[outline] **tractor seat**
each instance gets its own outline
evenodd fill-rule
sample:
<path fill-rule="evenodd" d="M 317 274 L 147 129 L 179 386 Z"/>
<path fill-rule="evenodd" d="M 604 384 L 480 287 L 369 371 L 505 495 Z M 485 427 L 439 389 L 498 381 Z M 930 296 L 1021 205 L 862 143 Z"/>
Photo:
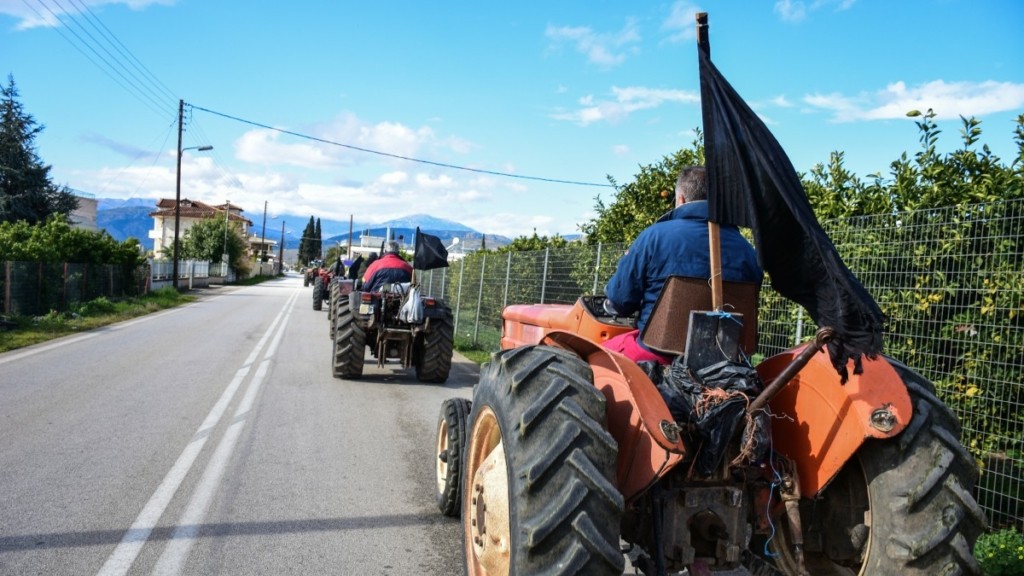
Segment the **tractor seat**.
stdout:
<path fill-rule="evenodd" d="M 640 338 L 646 347 L 663 354 L 674 356 L 685 354 L 691 311 L 712 311 L 712 292 L 708 279 L 679 276 L 670 276 L 664 284 Z M 740 315 L 743 325 L 740 335 L 740 347 L 748 357 L 756 351 L 758 337 L 757 322 L 759 284 L 751 282 L 734 282 L 724 281 L 723 286 L 723 312 Z"/>

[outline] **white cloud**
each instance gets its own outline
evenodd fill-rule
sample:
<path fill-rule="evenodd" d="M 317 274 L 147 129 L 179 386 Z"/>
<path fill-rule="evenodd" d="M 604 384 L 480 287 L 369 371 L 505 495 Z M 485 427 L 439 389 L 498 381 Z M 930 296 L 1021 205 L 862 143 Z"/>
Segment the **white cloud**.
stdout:
<path fill-rule="evenodd" d="M 386 185 L 394 185 L 402 183 L 408 180 L 408 174 L 404 172 L 390 172 L 382 175 L 378 178 L 378 181 Z"/>
<path fill-rule="evenodd" d="M 630 151 L 630 147 L 628 145 L 620 144 L 612 147 L 612 153 L 617 156 L 624 156 L 628 155 Z"/>
<path fill-rule="evenodd" d="M 539 236 L 550 236 L 558 232 L 558 224 L 553 217 L 546 215 L 527 215 L 519 213 L 501 212 L 503 213 L 491 213 L 475 217 L 467 217 L 462 223 L 475 229 L 512 238 L 523 236 L 531 236 L 535 230 Z"/>
<path fill-rule="evenodd" d="M 830 111 L 834 122 L 847 122 L 906 118 L 907 111 L 933 109 L 938 120 L 982 116 L 993 113 L 1017 110 L 1024 107 L 1024 84 L 990 81 L 977 83 L 967 82 L 948 82 L 938 80 L 907 88 L 905 82 L 896 82 L 874 93 L 862 94 L 852 97 L 839 94 L 815 94 L 804 97 L 804 102 L 812 107 Z"/>
<path fill-rule="evenodd" d="M 774 98 L 770 101 L 773 106 L 784 108 L 790 108 L 794 105 L 784 96 L 781 95 Z"/>
<path fill-rule="evenodd" d="M 544 34 L 557 46 L 564 42 L 573 44 L 576 50 L 586 56 L 588 61 L 603 68 L 612 68 L 624 62 L 628 54 L 636 53 L 635 45 L 639 43 L 641 39 L 636 23 L 629 19 L 620 31 L 612 33 L 599 33 L 586 26 L 572 27 L 568 26 L 558 27 L 549 25 Z"/>
<path fill-rule="evenodd" d="M 0 14 L 6 14 L 19 20 L 15 29 L 24 30 L 40 27 L 53 27 L 62 26 L 66 18 L 76 18 L 84 12 L 76 3 L 65 3 L 49 2 L 29 3 L 22 0 L 0 0 Z M 88 7 L 112 4 L 122 4 L 133 10 L 141 10 L 151 5 L 173 5 L 176 0 L 79 0 L 78 4 Z"/>
<path fill-rule="evenodd" d="M 689 91 L 640 87 L 612 88 L 613 100 L 597 101 L 591 94 L 578 100 L 581 107 L 577 110 L 553 114 L 554 119 L 571 121 L 584 125 L 599 121 L 620 122 L 633 112 L 658 107 L 667 102 L 688 103 L 699 103 L 699 93 Z"/>
<path fill-rule="evenodd" d="M 671 6 L 669 14 L 661 26 L 661 30 L 669 34 L 665 41 L 672 43 L 676 43 L 684 41 L 693 41 L 696 37 L 696 14 L 702 10 L 695 4 L 686 0 L 678 0 Z"/>
<path fill-rule="evenodd" d="M 378 162 L 406 162 L 401 158 L 418 158 L 424 148 L 465 153 L 476 146 L 470 142 L 454 136 L 438 142 L 431 127 L 411 128 L 400 123 L 387 121 L 370 124 L 362 121 L 353 114 L 345 113 L 334 120 L 293 132 L 310 135 L 313 139 L 306 139 L 274 130 L 256 129 L 244 133 L 235 143 L 236 154 L 239 159 L 250 163 L 281 164 L 322 170 Z"/>
<path fill-rule="evenodd" d="M 805 19 L 807 14 L 807 8 L 804 2 L 797 0 L 778 0 L 774 6 L 774 10 L 780 17 L 783 21 L 792 22 L 799 22 Z"/>
<path fill-rule="evenodd" d="M 806 19 L 810 13 L 834 5 L 837 12 L 848 10 L 855 4 L 856 0 L 814 0 L 809 5 L 805 2 L 801 0 L 777 0 L 774 6 L 774 10 L 780 17 L 783 21 L 792 22 L 800 22 Z"/>
<path fill-rule="evenodd" d="M 335 165 L 336 161 L 325 153 L 322 146 L 306 141 L 299 141 L 292 143 L 286 143 L 280 142 L 281 133 L 275 131 L 263 129 L 256 129 L 244 133 L 235 143 L 235 155 L 240 160 L 255 164 L 283 164 L 310 168 L 325 169 Z"/>

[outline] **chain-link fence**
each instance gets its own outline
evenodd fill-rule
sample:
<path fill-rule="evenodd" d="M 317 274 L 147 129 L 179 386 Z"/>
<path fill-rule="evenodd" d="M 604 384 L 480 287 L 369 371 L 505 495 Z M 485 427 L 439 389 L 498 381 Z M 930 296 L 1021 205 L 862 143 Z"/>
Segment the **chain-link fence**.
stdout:
<path fill-rule="evenodd" d="M 1024 258 L 1022 240 L 1024 202 L 1014 201 L 863 218 L 823 224 L 845 261 L 877 301 L 889 319 L 886 330 L 886 354 L 899 359 L 935 383 L 939 397 L 956 413 L 963 426 L 962 440 L 978 460 L 983 471 L 976 496 L 994 525 L 1024 525 L 1024 342 Z M 564 249 L 532 252 L 479 252 L 452 263 L 450 268 L 416 273 L 427 294 L 447 300 L 455 315 L 457 342 L 493 351 L 499 349 L 502 307 L 525 303 L 571 304 L 584 293 L 601 293 L 626 245 L 572 245 Z M 758 353 L 767 357 L 812 337 L 817 328 L 802 309 L 773 292 L 767 277 L 760 301 Z"/>
<path fill-rule="evenodd" d="M 0 311 L 7 316 L 31 316 L 45 314 L 52 310 L 65 311 L 80 303 L 84 303 L 100 297 L 112 298 L 142 294 L 146 288 L 147 267 L 127 267 L 119 265 L 25 262 L 3 262 L 0 277 Z"/>

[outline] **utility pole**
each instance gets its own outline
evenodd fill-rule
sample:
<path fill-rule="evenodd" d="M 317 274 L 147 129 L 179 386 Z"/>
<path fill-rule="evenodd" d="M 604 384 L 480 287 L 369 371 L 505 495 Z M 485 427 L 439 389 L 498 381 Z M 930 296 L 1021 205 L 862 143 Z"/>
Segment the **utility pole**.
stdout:
<path fill-rule="evenodd" d="M 173 248 L 172 281 L 173 287 L 177 290 L 179 286 L 179 232 L 180 210 L 181 169 L 182 147 L 183 117 L 183 99 L 179 99 L 177 143 L 176 191 Z"/>
<path fill-rule="evenodd" d="M 350 223 L 348 245 L 348 258 L 351 259 L 353 251 L 352 247 L 353 237 L 353 216 L 354 215 L 350 214 Z"/>
<path fill-rule="evenodd" d="M 262 265 L 265 259 L 266 255 L 265 235 L 266 229 L 267 201 L 265 201 L 263 216 L 263 223 L 261 233 L 261 247 L 260 266 L 260 270 L 262 274 Z"/>
<path fill-rule="evenodd" d="M 229 224 L 230 204 L 230 200 L 226 200 L 225 209 L 225 222 L 224 245 L 222 259 L 225 266 L 228 265 L 230 260 L 228 250 L 228 232 Z M 226 269 L 224 272 L 225 276 L 227 275 Z"/>
<path fill-rule="evenodd" d="M 282 219 L 281 242 L 279 249 L 278 268 L 279 272 L 283 273 L 284 260 L 283 259 L 283 254 L 285 239 L 285 221 Z"/>

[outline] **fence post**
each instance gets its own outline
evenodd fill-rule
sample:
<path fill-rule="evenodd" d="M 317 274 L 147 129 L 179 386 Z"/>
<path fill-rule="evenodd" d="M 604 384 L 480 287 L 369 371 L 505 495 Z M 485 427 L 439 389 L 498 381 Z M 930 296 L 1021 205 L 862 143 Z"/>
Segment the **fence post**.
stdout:
<path fill-rule="evenodd" d="M 482 298 L 485 271 L 486 269 L 486 253 L 484 253 L 482 260 L 480 274 L 480 279 L 478 291 L 478 300 L 476 312 L 476 316 L 472 341 L 474 346 L 478 343 L 478 335 Z"/>
<path fill-rule="evenodd" d="M 60 307 L 62 311 L 67 309 L 67 300 L 68 278 L 68 263 L 64 261 L 63 265 L 63 269 L 61 298 Z"/>
<path fill-rule="evenodd" d="M 597 251 L 595 261 L 594 274 L 594 278 L 592 294 L 598 294 L 598 290 L 599 272 L 600 272 L 602 243 L 600 241 L 597 246 Z"/>
<path fill-rule="evenodd" d="M 461 296 L 462 284 L 465 262 L 465 258 L 460 259 L 460 272 L 457 290 L 455 313 L 455 317 L 453 329 L 455 335 L 458 335 L 458 328 Z"/>
<path fill-rule="evenodd" d="M 442 270 L 441 286 L 440 291 L 440 297 L 442 300 L 445 298 L 446 278 L 448 267 L 444 267 Z"/>
<path fill-rule="evenodd" d="M 542 282 L 540 299 L 540 303 L 543 304 L 545 300 L 546 284 L 548 269 L 549 256 L 550 250 L 550 246 L 545 249 L 544 261 L 544 265 L 542 275 Z"/>
<path fill-rule="evenodd" d="M 4 299 L 4 315 L 11 315 L 11 294 L 12 272 L 12 262 L 6 260 L 5 265 Z"/>
<path fill-rule="evenodd" d="M 802 340 L 803 316 L 803 308 L 798 306 L 798 313 L 797 320 L 796 333 L 795 337 L 794 346 L 800 345 Z"/>
<path fill-rule="evenodd" d="M 37 263 L 37 288 L 35 292 L 37 296 L 36 303 L 36 311 L 43 309 L 44 299 L 43 266 L 42 262 Z M 42 313 L 48 312 L 49 305 L 46 305 L 47 310 L 43 311 Z"/>
<path fill-rule="evenodd" d="M 507 255 L 507 261 L 505 281 L 504 289 L 503 293 L 503 297 L 502 310 L 507 306 L 508 298 L 508 292 L 510 277 L 510 271 L 511 265 L 512 253 L 510 250 Z"/>

